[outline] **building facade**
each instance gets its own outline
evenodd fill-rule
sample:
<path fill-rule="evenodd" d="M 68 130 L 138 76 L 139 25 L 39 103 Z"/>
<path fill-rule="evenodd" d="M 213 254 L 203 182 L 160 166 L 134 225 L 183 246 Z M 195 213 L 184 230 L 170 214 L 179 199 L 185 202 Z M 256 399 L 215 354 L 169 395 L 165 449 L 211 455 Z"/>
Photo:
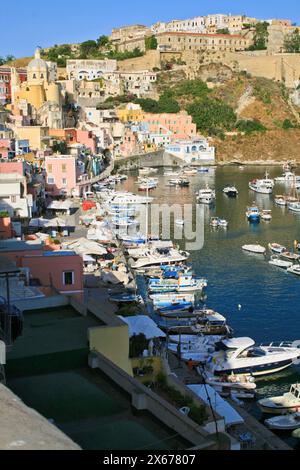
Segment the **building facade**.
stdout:
<path fill-rule="evenodd" d="M 203 52 L 208 51 L 242 51 L 249 47 L 251 41 L 239 35 L 219 34 L 203 34 L 179 32 L 177 33 L 162 33 L 157 36 L 159 50 L 163 52 L 178 52 L 199 51 Z"/>
<path fill-rule="evenodd" d="M 98 79 L 102 77 L 104 73 L 109 73 L 113 72 L 117 70 L 117 61 L 108 59 L 106 60 L 67 60 L 67 75 L 70 80 L 86 80 L 90 81 Z"/>
<path fill-rule="evenodd" d="M 12 95 L 11 81 L 12 73 L 14 69 L 12 67 L 0 66 L 0 103 L 7 103 L 11 101 Z M 26 82 L 27 78 L 27 70 L 22 68 L 19 68 L 15 69 L 20 83 Z"/>

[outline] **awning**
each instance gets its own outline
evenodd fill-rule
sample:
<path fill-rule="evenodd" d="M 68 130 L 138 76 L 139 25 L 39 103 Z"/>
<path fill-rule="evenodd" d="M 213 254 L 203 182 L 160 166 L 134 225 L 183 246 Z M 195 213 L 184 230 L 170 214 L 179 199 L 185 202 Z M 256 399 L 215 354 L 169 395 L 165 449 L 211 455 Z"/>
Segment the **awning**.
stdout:
<path fill-rule="evenodd" d="M 209 406 L 209 400 L 210 398 L 211 405 L 214 410 L 219 416 L 224 418 L 225 424 L 226 426 L 230 426 L 244 423 L 244 420 L 229 403 L 222 398 L 211 386 L 207 385 L 200 385 L 188 385 L 188 388 L 198 396 L 204 402 Z"/>
<path fill-rule="evenodd" d="M 128 324 L 130 337 L 134 335 L 144 334 L 147 339 L 160 338 L 165 338 L 166 334 L 159 328 L 157 326 L 155 322 L 147 316 L 139 315 L 138 316 L 128 317 L 124 317 L 120 316 L 118 317 Z"/>

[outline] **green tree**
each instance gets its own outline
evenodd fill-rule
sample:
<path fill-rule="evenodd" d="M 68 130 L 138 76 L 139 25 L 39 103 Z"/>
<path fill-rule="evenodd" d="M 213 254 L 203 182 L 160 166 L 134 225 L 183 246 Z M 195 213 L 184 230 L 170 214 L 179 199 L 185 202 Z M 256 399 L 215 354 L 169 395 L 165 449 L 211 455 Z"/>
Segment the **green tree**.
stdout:
<path fill-rule="evenodd" d="M 253 132 L 261 132 L 266 131 L 266 128 L 259 120 L 256 119 L 252 120 L 242 120 L 238 121 L 236 126 L 238 130 L 247 134 L 249 134 Z"/>
<path fill-rule="evenodd" d="M 255 25 L 254 44 L 248 48 L 250 49 L 248 50 L 265 50 L 267 47 L 267 42 L 269 34 L 268 30 L 269 24 L 268 22 L 260 22 Z"/>
<path fill-rule="evenodd" d="M 105 35 L 102 35 L 98 38 L 97 43 L 99 47 L 104 47 L 108 45 L 109 43 L 109 37 Z"/>
<path fill-rule="evenodd" d="M 54 153 L 58 153 L 62 155 L 66 155 L 68 151 L 68 149 L 66 141 L 58 141 L 53 144 L 52 149 Z"/>
<path fill-rule="evenodd" d="M 206 83 L 199 79 L 194 79 L 196 80 L 186 80 L 182 81 L 172 89 L 173 92 L 175 97 L 181 97 L 187 95 L 191 96 L 195 98 L 203 98 L 207 96 L 210 92 L 209 88 L 208 88 Z"/>
<path fill-rule="evenodd" d="M 98 52 L 98 46 L 96 41 L 92 40 L 88 40 L 80 44 L 80 53 L 82 57 L 88 57 Z"/>
<path fill-rule="evenodd" d="M 146 50 L 156 50 L 158 45 L 158 42 L 155 36 L 153 35 L 150 37 L 145 38 L 145 46 Z"/>
<path fill-rule="evenodd" d="M 299 53 L 300 51 L 300 35 L 298 27 L 294 32 L 285 36 L 284 44 L 284 48 L 285 52 L 292 53 Z"/>

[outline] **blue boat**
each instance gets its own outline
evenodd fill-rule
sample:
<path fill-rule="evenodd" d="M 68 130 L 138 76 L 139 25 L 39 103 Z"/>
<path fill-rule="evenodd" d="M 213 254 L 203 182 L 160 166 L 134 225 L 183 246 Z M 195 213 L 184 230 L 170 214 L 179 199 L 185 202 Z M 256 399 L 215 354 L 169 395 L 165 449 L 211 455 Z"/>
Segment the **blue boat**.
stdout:
<path fill-rule="evenodd" d="M 260 221 L 260 212 L 257 206 L 251 206 L 253 207 L 248 207 L 246 213 L 247 218 L 249 222 L 255 223 L 259 223 Z"/>
<path fill-rule="evenodd" d="M 109 296 L 109 300 L 112 302 L 121 303 L 126 303 L 139 302 L 139 304 L 142 300 L 141 296 L 134 294 L 127 293 L 123 294 L 113 294 Z"/>

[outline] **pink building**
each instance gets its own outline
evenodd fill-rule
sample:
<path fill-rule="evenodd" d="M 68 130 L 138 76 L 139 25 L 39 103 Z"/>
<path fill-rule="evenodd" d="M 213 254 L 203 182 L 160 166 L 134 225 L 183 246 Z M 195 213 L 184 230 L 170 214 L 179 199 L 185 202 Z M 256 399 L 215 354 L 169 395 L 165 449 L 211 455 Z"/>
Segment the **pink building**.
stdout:
<path fill-rule="evenodd" d="M 0 174 L 11 174 L 15 173 L 21 176 L 24 176 L 25 166 L 25 162 L 19 161 L 10 161 L 6 162 L 0 162 Z"/>
<path fill-rule="evenodd" d="M 54 197 L 61 196 L 72 196 L 73 192 L 76 188 L 76 158 L 72 156 L 55 155 L 53 156 L 46 156 L 45 159 L 46 185 L 46 191 L 49 195 Z"/>
<path fill-rule="evenodd" d="M 81 130 L 73 128 L 67 129 L 50 129 L 49 134 L 52 138 L 56 138 L 59 140 L 65 140 L 68 145 L 77 144 L 83 145 L 90 150 L 92 154 L 97 153 L 97 139 L 95 135 L 91 131 Z"/>
<path fill-rule="evenodd" d="M 62 294 L 69 295 L 73 295 L 82 300 L 84 292 L 83 279 L 83 262 L 81 257 L 74 252 L 70 251 L 48 251 L 49 247 L 41 243 L 20 241 L 13 239 L 9 240 L 5 240 L 1 242 L 1 254 L 16 263 L 17 267 L 21 267 L 28 268 L 30 279 L 37 279 L 43 287 L 53 287 Z"/>
<path fill-rule="evenodd" d="M 0 240 L 4 240 L 9 239 L 13 237 L 13 229 L 10 217 L 1 217 L 0 215 Z"/>
<path fill-rule="evenodd" d="M 196 125 L 192 121 L 192 117 L 186 114 L 181 113 L 179 114 L 171 113 L 157 114 L 145 113 L 143 123 L 147 125 L 150 134 L 167 134 L 170 130 L 172 134 L 183 134 L 189 137 L 194 137 L 197 133 Z"/>

